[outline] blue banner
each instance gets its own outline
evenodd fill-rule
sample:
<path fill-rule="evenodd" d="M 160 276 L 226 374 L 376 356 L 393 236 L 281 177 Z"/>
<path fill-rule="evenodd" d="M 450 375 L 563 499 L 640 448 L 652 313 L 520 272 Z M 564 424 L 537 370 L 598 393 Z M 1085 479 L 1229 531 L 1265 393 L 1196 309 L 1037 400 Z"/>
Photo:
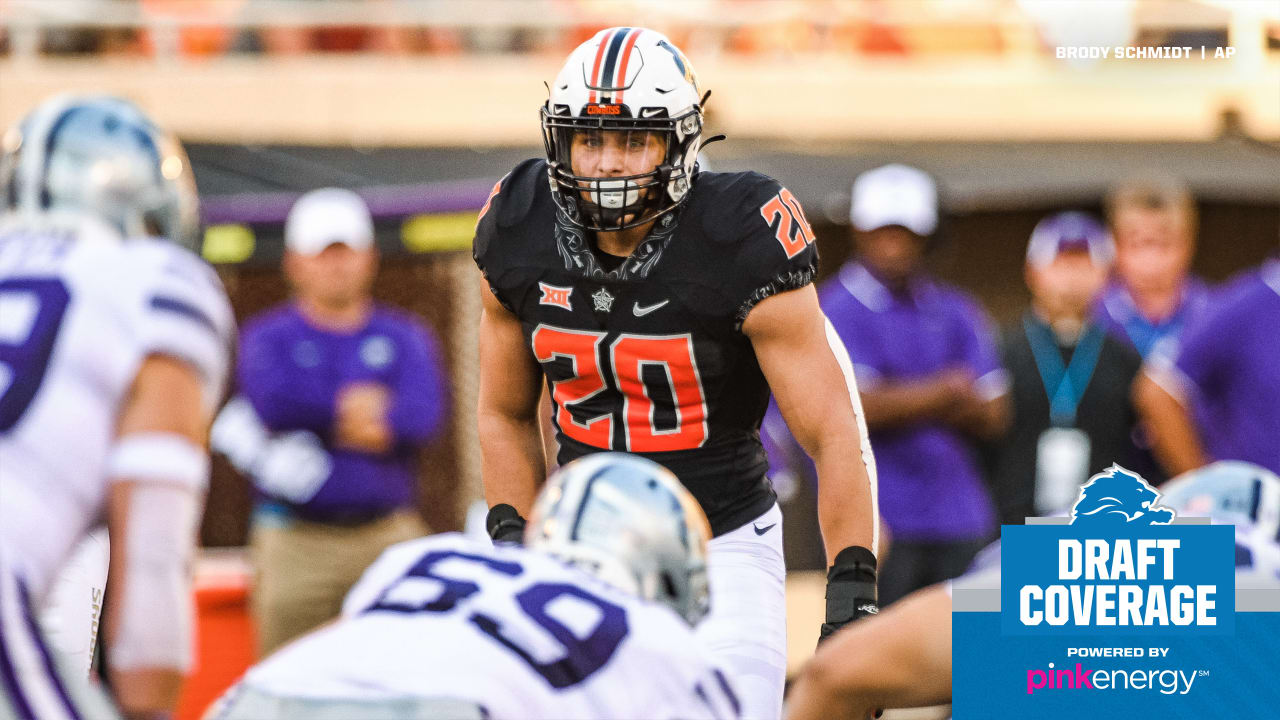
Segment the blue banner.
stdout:
<path fill-rule="evenodd" d="M 976 568 L 952 587 L 953 714 L 955 718 L 1221 718 L 1280 718 L 1280 685 L 1272 677 L 1280 654 L 1280 592 L 1273 577 L 1256 586 L 1248 532 L 1228 524 L 1210 525 L 1205 519 L 1177 519 L 1174 510 L 1160 505 L 1160 493 L 1138 476 L 1115 466 L 1086 482 L 1069 517 L 1033 519 L 1028 525 L 1003 526 L 1000 544 L 980 557 Z M 1274 531 L 1258 547 L 1274 545 Z"/>

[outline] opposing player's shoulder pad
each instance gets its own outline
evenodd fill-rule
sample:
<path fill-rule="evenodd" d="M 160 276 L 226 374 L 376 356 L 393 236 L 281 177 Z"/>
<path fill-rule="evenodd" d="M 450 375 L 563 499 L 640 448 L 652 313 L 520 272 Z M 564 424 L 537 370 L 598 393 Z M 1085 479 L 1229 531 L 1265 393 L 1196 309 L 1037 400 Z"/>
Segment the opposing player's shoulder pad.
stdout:
<path fill-rule="evenodd" d="M 140 296 L 139 336 L 144 354 L 162 354 L 176 357 L 189 363 L 199 372 L 205 385 L 206 403 L 219 403 L 225 385 L 235 330 L 234 314 L 222 284 L 215 271 L 194 253 L 165 241 L 148 239 L 132 241 L 130 247 L 132 259 L 143 281 Z"/>

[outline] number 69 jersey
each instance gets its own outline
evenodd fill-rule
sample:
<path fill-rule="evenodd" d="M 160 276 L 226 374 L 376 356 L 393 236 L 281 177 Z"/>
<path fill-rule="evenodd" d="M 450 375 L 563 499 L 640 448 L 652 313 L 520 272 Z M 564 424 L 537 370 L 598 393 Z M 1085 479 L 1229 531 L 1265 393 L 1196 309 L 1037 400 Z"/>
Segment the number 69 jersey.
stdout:
<path fill-rule="evenodd" d="M 698 173 L 686 205 L 660 218 L 637 250 L 616 269 L 602 267 L 585 232 L 565 219 L 551 198 L 544 160 L 522 163 L 496 186 L 477 227 L 473 256 L 500 302 L 520 319 L 531 353 L 541 365 L 552 392 L 561 464 L 586 454 L 606 450 L 634 452 L 665 466 L 694 494 L 708 516 L 715 536 L 734 529 L 767 510 L 776 499 L 765 477 L 768 462 L 758 437 L 770 392 L 742 323 L 755 304 L 773 294 L 810 284 L 818 263 L 813 234 L 794 195 L 770 178 L 757 173 Z"/>
<path fill-rule="evenodd" d="M 156 238 L 121 239 L 117 233 L 86 216 L 32 220 L 13 215 L 0 221 L 0 493 L 0 542 L 17 564 L 29 591 L 37 599 L 45 594 L 56 571 L 83 533 L 103 520 L 106 489 L 105 464 L 114 439 L 117 416 L 142 360 L 151 353 L 173 356 L 188 362 L 203 378 L 206 403 L 218 402 L 226 375 L 234 318 L 216 273 L 199 258 L 174 244 Z"/>
<path fill-rule="evenodd" d="M 737 719 L 739 703 L 724 675 L 712 663 L 683 619 L 665 606 L 641 600 L 540 553 L 516 547 L 498 547 L 453 533 L 393 545 L 371 566 L 345 599 L 342 618 L 296 641 L 252 669 L 227 698 L 227 717 L 236 717 L 236 696 L 268 697 L 270 703 L 303 706 L 307 701 L 329 700 L 357 712 L 361 701 L 373 706 L 393 700 L 453 700 L 477 709 L 480 717 L 530 720 Z"/>

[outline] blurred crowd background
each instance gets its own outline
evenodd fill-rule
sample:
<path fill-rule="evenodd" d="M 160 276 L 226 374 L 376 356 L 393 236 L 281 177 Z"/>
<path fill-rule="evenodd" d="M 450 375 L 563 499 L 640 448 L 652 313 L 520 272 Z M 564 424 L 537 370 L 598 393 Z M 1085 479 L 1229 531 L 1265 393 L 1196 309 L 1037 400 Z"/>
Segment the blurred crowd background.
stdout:
<path fill-rule="evenodd" d="M 787 57 L 819 51 L 875 56 L 948 55 L 1009 56 L 1042 53 L 1087 26 L 1098 44 L 1227 46 L 1234 14 L 1248 3 L 1229 0 L 1123 0 L 1095 4 L 1089 23 L 1074 20 L 1067 3 L 1038 0 L 694 0 L 652 3 L 641 0 L 525 0 L 519 12 L 483 13 L 510 3 L 437 0 L 62 0 L 7 3 L 37 15 L 32 25 L 11 27 L 4 38 L 7 51 L 55 56 L 95 54 L 163 58 L 250 54 L 289 55 L 314 52 L 443 55 L 548 53 L 560 57 L 618 17 L 663 19 L 667 35 L 689 54 L 704 57 L 721 54 Z M 1273 47 L 1278 39 L 1272 27 L 1267 38 Z"/>
<path fill-rule="evenodd" d="M 474 221 L 494 182 L 521 159 L 542 155 L 537 116 L 549 80 L 572 48 L 607 25 L 645 25 L 666 33 L 691 59 L 709 99 L 709 131 L 730 136 L 706 151 L 705 164 L 714 170 L 753 169 L 775 176 L 801 200 L 820 240 L 822 282 L 850 258 L 850 186 L 857 174 L 892 161 L 920 167 L 937 180 L 941 219 L 924 261 L 935 276 L 974 295 L 998 325 L 1015 323 L 1030 300 L 1023 274 L 1027 242 L 1036 223 L 1053 212 L 1078 209 L 1102 217 L 1107 188 L 1138 175 L 1175 178 L 1191 190 L 1199 220 L 1193 271 L 1213 285 L 1265 261 L 1280 243 L 1280 6 L 1272 0 L 1118 0 L 1090 3 L 1013 0 L 0 0 L 0 125 L 9 126 L 38 101 L 57 91 L 106 91 L 133 98 L 186 142 L 203 202 L 204 256 L 219 269 L 241 322 L 288 297 L 280 266 L 287 213 L 301 193 L 331 185 L 356 191 L 370 208 L 382 261 L 373 288 L 376 298 L 414 313 L 438 335 L 453 399 L 446 430 L 421 453 L 418 505 L 432 530 L 459 529 L 480 490 L 474 409 L 479 277 L 468 254 Z M 202 532 L 208 588 L 244 570 L 233 549 L 247 542 L 251 486 L 228 462 L 218 459 Z M 798 571 L 820 565 L 813 488 L 801 480 L 783 488 L 789 564 Z M 1060 60 L 1058 46 L 1194 47 L 1193 57 L 1177 60 Z"/>

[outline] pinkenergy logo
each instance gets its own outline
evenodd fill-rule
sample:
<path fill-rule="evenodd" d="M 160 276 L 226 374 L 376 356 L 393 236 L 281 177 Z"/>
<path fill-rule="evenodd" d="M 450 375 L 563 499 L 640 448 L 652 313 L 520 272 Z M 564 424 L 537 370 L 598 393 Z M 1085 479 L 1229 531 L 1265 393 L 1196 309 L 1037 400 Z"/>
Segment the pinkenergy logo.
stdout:
<path fill-rule="evenodd" d="M 1046 669 L 1027 669 L 1026 674 L 1026 694 L 1031 695 L 1048 690 L 1084 690 L 1107 691 L 1129 690 L 1140 691 L 1154 691 L 1164 695 L 1186 695 L 1190 693 L 1197 678 L 1210 676 L 1210 671 L 1203 669 L 1135 669 L 1095 670 L 1085 669 L 1082 662 L 1075 663 L 1075 668 L 1056 668 L 1055 663 L 1050 662 Z M 1089 648 L 1086 650 L 1102 650 L 1099 648 Z"/>

